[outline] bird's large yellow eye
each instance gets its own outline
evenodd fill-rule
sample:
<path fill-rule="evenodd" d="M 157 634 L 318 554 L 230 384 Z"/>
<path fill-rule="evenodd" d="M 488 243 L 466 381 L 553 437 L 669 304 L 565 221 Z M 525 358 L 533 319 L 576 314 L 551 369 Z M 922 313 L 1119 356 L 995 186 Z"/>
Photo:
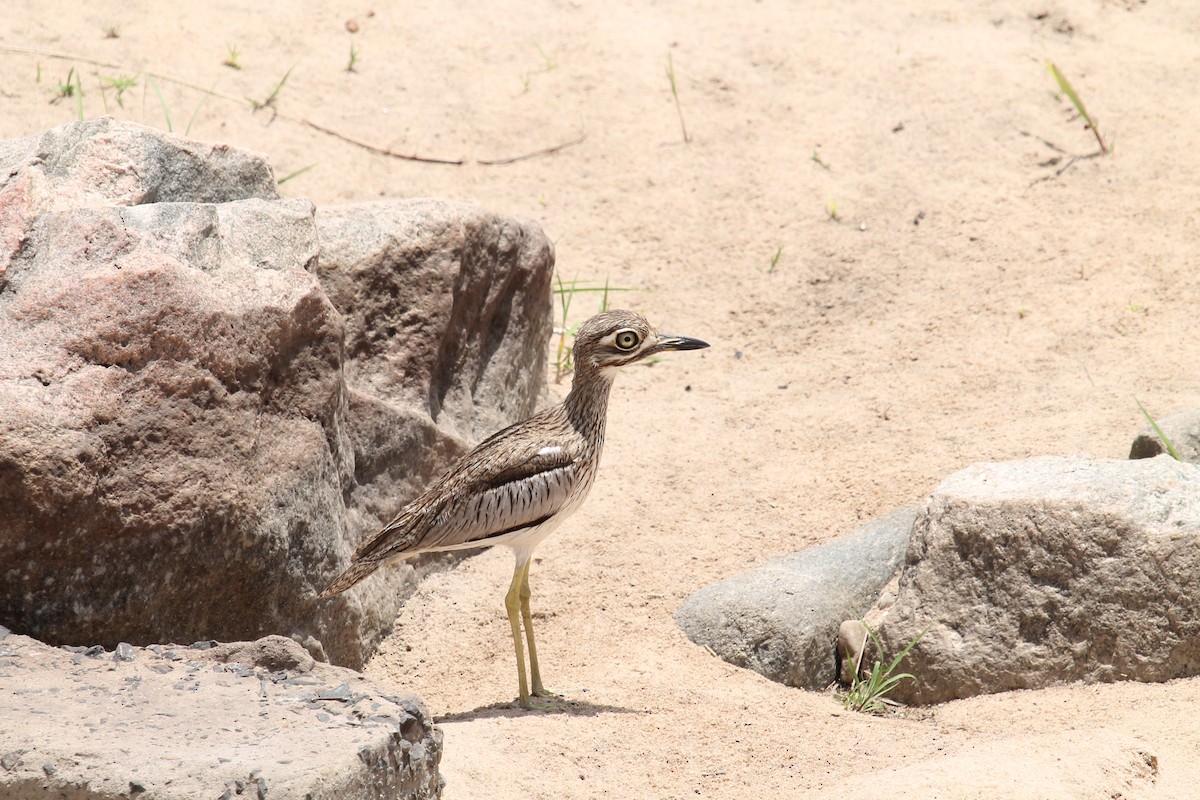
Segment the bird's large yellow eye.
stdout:
<path fill-rule="evenodd" d="M 635 331 L 631 329 L 628 329 L 617 332 L 614 340 L 616 347 L 623 351 L 630 351 L 637 347 L 641 340 L 640 335 Z"/>

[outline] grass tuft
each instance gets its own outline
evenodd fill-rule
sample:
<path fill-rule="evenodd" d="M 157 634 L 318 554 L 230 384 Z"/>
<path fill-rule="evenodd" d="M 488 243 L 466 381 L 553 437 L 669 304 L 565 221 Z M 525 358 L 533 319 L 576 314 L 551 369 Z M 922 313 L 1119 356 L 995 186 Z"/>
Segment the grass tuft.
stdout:
<path fill-rule="evenodd" d="M 233 45 L 227 45 L 227 56 L 222 62 L 223 65 L 236 70 L 241 70 L 240 58 L 241 52 L 240 47 Z"/>
<path fill-rule="evenodd" d="M 124 108 L 123 96 L 126 91 L 137 86 L 137 77 L 122 74 L 116 77 L 108 76 L 100 76 L 103 96 L 103 88 L 112 88 L 115 92 L 115 99 L 120 107 Z"/>
<path fill-rule="evenodd" d="M 902 680 L 917 678 L 910 673 L 895 673 L 896 669 L 915 647 L 928 630 L 927 627 L 909 642 L 905 647 L 888 665 L 884 666 L 880 660 L 875 660 L 869 674 L 865 677 L 856 675 L 852 685 L 843 698 L 843 708 L 869 714 L 883 713 L 893 701 L 888 700 L 888 696 Z M 883 646 L 875 631 L 863 621 L 878 654 L 883 654 Z"/>
<path fill-rule="evenodd" d="M 360 59 L 360 53 L 358 49 L 355 45 L 351 44 L 350 48 L 348 62 L 345 71 L 351 73 L 357 72 L 356 66 Z"/>

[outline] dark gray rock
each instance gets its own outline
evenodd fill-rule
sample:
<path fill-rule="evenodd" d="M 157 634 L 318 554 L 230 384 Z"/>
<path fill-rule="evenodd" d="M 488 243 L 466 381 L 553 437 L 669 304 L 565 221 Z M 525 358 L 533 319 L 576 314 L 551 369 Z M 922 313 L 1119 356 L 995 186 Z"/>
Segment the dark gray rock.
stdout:
<path fill-rule="evenodd" d="M 675 616 L 679 625 L 693 642 L 707 647 L 728 662 L 752 669 L 773 680 L 800 688 L 823 689 L 836 679 L 834 641 L 842 621 L 864 615 L 902 564 L 916 510 L 909 506 L 868 523 L 846 537 L 774 560 L 744 574 L 701 589 L 686 600 Z"/>
<path fill-rule="evenodd" d="M 69 653 L 16 634 L 9 639 L 16 652 L 0 666 L 0 720 L 0 796 L 21 800 L 44 797 L 113 798 L 141 795 L 165 800 L 249 796 L 338 800 L 405 798 L 424 800 L 440 796 L 442 735 L 417 697 L 384 694 L 360 673 L 317 663 L 306 671 L 274 670 L 278 664 L 311 661 L 301 646 L 278 636 L 267 642 L 239 642 L 193 653 L 198 661 L 186 691 L 178 691 L 174 675 L 161 675 L 151 667 L 157 656 L 152 650 L 137 648 L 135 660 L 116 669 L 106 661 L 71 662 Z M 252 659 L 245 673 L 210 670 L 233 654 Z M 321 702 L 314 695 L 348 686 L 349 698 Z"/>
<path fill-rule="evenodd" d="M 1192 463 L 1200 463 L 1200 407 L 1181 411 L 1155 420 L 1182 460 Z M 1147 426 L 1137 436 L 1132 444 L 1129 459 L 1151 458 L 1167 452 L 1161 440 L 1151 427 Z"/>
<path fill-rule="evenodd" d="M 1162 456 L 1145 461 L 1098 460 L 1085 457 L 1047 458 L 973 466 L 950 476 L 938 486 L 917 518 L 896 601 L 881 629 L 886 652 L 897 652 L 923 629 L 929 629 L 903 666 L 918 679 L 901 683 L 892 696 L 907 703 L 930 703 L 1013 689 L 1039 688 L 1066 682 L 1159 681 L 1200 674 L 1200 581 L 1200 467 Z"/>

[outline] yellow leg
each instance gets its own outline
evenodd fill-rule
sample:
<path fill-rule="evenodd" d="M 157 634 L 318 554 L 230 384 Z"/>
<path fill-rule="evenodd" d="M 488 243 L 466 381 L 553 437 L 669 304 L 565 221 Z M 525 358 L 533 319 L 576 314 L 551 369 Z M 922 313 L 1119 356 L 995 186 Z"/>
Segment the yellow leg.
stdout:
<path fill-rule="evenodd" d="M 521 614 L 525 632 L 529 655 L 532 684 L 532 695 L 539 697 L 557 697 L 554 693 L 545 689 L 541 679 L 537 656 L 530 606 L 531 591 L 529 584 L 529 570 L 530 564 L 527 560 L 524 565 L 518 568 L 521 574 L 521 584 L 519 593 Z"/>
<path fill-rule="evenodd" d="M 505 604 L 510 624 L 516 658 L 519 684 L 519 703 L 522 708 L 532 708 L 528 687 L 520 626 L 521 622 L 520 616 L 523 604 L 520 595 L 524 575 L 528 567 L 528 561 L 523 564 L 518 563 L 515 568 L 511 584 L 505 600 Z"/>

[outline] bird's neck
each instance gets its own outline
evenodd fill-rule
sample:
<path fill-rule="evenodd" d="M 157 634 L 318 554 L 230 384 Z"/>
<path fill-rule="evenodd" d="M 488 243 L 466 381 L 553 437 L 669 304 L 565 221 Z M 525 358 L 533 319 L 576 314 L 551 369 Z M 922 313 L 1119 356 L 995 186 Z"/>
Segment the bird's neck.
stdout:
<path fill-rule="evenodd" d="M 574 428 L 589 440 L 597 444 L 602 443 L 604 435 L 608 401 L 613 379 L 612 370 L 600 370 L 590 366 L 577 363 L 576 372 L 571 389 L 563 404 L 568 418 Z"/>

